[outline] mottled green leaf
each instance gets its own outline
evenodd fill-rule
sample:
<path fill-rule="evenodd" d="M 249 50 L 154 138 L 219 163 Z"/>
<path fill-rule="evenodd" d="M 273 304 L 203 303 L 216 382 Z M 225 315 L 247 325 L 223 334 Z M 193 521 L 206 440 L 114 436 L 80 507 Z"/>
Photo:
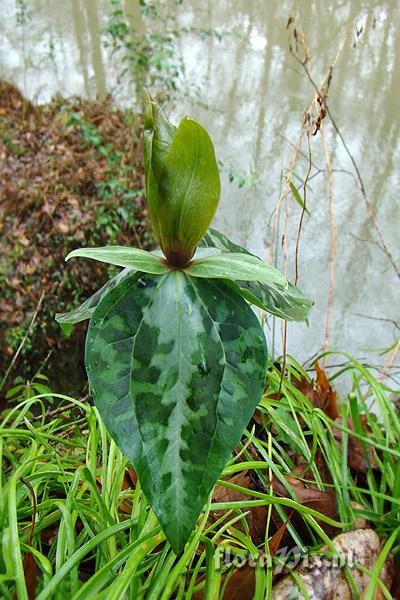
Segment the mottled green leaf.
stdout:
<path fill-rule="evenodd" d="M 90 248 L 83 248 L 77 249 L 68 254 L 66 260 L 76 257 L 90 258 L 102 262 L 131 269 L 156 275 L 164 274 L 168 271 L 168 267 L 163 263 L 161 259 L 154 254 L 141 249 L 116 246 L 108 246 L 110 247 Z"/>
<path fill-rule="evenodd" d="M 281 286 L 277 284 L 260 284 L 257 290 L 252 287 L 249 282 L 244 281 L 239 283 L 243 289 L 255 294 L 264 305 L 268 313 L 288 321 L 307 321 L 311 309 L 314 303 L 310 298 L 306 297 L 300 289 L 289 282 L 288 287 Z"/>
<path fill-rule="evenodd" d="M 255 305 L 262 310 L 267 311 L 267 309 L 260 299 L 245 288 L 241 287 L 237 282 L 230 279 L 224 279 L 225 284 L 236 292 L 240 295 L 251 304 Z"/>
<path fill-rule="evenodd" d="M 107 292 L 120 283 L 127 274 L 132 273 L 131 269 L 124 269 L 124 270 L 104 284 L 103 286 L 87 299 L 79 306 L 65 313 L 57 313 L 55 316 L 56 321 L 62 324 L 70 324 L 72 325 L 90 318 L 101 299 Z"/>
<path fill-rule="evenodd" d="M 210 227 L 199 243 L 199 247 L 217 248 L 224 252 L 251 254 L 247 249 L 240 245 L 233 242 L 225 235 L 221 232 L 215 229 Z"/>
<path fill-rule="evenodd" d="M 187 267 L 186 272 L 192 276 L 206 278 L 217 278 L 250 281 L 255 281 L 277 283 L 286 287 L 287 283 L 285 278 L 280 271 L 269 265 L 257 257 L 250 254 L 238 253 L 224 253 L 218 255 L 208 256 L 194 261 Z"/>
<path fill-rule="evenodd" d="M 175 552 L 179 552 L 185 544 L 211 490 L 236 445 L 262 394 L 267 358 L 264 335 L 256 317 L 245 301 L 221 281 L 192 278 L 179 271 L 172 271 L 160 277 L 140 274 L 131 274 L 101 300 L 91 320 L 86 344 L 86 366 L 96 405 L 112 437 L 134 465 L 145 493 Z"/>
<path fill-rule="evenodd" d="M 295 286 L 289 282 L 288 287 L 280 286 L 277 284 L 264 284 L 259 282 L 255 285 L 254 283 L 245 281 L 237 282 L 230 281 L 228 285 L 231 287 L 245 299 L 259 308 L 273 315 L 288 321 L 306 321 L 314 302 L 308 298 Z"/>
<path fill-rule="evenodd" d="M 303 294 L 299 288 L 290 283 L 287 286 L 278 284 L 244 281 L 237 281 L 236 283 L 240 289 L 235 288 L 237 292 L 242 294 L 245 299 L 273 315 L 289 321 L 306 321 L 314 302 Z M 233 242 L 222 233 L 210 227 L 207 232 L 199 244 L 200 248 L 216 248 L 223 252 L 232 252 L 246 254 L 250 254 L 248 250 L 241 246 Z"/>

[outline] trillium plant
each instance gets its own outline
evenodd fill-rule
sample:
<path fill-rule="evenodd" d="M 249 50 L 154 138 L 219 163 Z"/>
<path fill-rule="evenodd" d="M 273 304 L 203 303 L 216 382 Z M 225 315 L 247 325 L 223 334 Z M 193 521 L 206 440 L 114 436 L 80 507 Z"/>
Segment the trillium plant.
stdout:
<path fill-rule="evenodd" d="M 154 100 L 145 92 L 144 129 L 144 149 L 146 192 L 150 216 L 160 250 L 150 252 L 131 247 L 86 248 L 74 250 L 66 258 L 88 258 L 123 267 L 122 271 L 78 308 L 56 316 L 58 322 L 72 324 L 90 318 L 86 342 L 85 361 L 91 391 L 97 408 L 112 438 L 133 464 L 145 494 L 175 552 L 181 551 L 188 539 L 215 483 L 239 441 L 262 395 L 267 367 L 267 348 L 265 335 L 251 304 L 276 316 L 289 320 L 306 320 L 312 303 L 277 270 L 209 226 L 214 216 L 220 198 L 220 178 L 212 142 L 204 127 L 187 116 L 175 127 Z"/>

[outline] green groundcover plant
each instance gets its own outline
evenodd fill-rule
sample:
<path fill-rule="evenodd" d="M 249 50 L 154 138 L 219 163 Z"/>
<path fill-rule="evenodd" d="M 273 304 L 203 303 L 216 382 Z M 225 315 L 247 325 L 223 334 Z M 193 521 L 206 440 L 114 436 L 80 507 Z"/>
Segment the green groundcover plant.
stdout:
<path fill-rule="evenodd" d="M 67 256 L 89 258 L 125 268 L 76 310 L 55 317 L 62 324 L 71 324 L 90 318 L 86 345 L 85 362 L 93 398 L 108 430 L 120 448 L 133 463 L 145 494 L 175 552 L 181 551 L 194 527 L 208 495 L 238 442 L 262 395 L 267 365 L 267 347 L 263 330 L 249 303 L 286 320 L 306 320 L 312 303 L 277 270 L 210 227 L 220 198 L 220 179 L 212 142 L 204 127 L 186 116 L 176 128 L 150 96 L 145 92 L 144 143 L 146 191 L 150 215 L 160 250 L 151 253 L 137 248 L 115 247 L 76 249 Z"/>

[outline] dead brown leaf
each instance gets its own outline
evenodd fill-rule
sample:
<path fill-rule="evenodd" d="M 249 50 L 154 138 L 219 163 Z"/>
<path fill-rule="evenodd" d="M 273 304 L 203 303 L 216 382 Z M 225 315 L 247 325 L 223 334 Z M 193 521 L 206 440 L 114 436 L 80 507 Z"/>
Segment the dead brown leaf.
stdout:
<path fill-rule="evenodd" d="M 323 490 L 319 489 L 315 483 L 308 483 L 294 476 L 287 476 L 286 480 L 294 492 L 298 503 L 313 509 L 334 520 L 338 520 L 338 511 L 335 490 L 331 487 L 327 487 Z M 274 477 L 272 484 L 274 491 L 278 496 L 286 498 L 292 497 L 282 482 Z M 336 529 L 331 526 L 322 522 L 320 524 L 323 529 L 328 532 L 332 532 Z M 294 517 L 297 519 L 297 515 Z"/>
<path fill-rule="evenodd" d="M 332 387 L 324 370 L 319 367 L 318 361 L 316 361 L 314 366 L 316 371 L 316 381 L 309 382 L 303 375 L 300 380 L 295 382 L 294 384 L 309 400 L 313 406 L 322 410 L 332 419 L 336 419 L 339 415 L 337 404 L 336 392 Z"/>
<path fill-rule="evenodd" d="M 236 570 L 230 579 L 225 591 L 223 598 L 225 600 L 250 600 L 253 598 L 255 587 L 255 575 L 254 568 L 249 565 L 246 565 Z"/>
<path fill-rule="evenodd" d="M 367 445 L 366 448 L 366 455 L 360 440 L 356 437 L 349 434 L 348 441 L 348 458 L 347 456 L 348 466 L 352 469 L 360 473 L 365 473 L 368 469 L 368 459 L 372 469 L 378 469 L 378 465 L 374 455 L 372 447 Z M 366 435 L 371 431 L 368 425 L 367 419 L 365 415 L 361 415 L 360 418 L 361 424 Z M 339 428 L 334 428 L 333 431 L 336 442 L 340 445 L 342 438 L 342 432 Z M 348 423 L 349 429 L 355 431 L 355 427 L 351 419 Z M 339 423 L 341 421 L 339 418 L 335 420 Z"/>
<path fill-rule="evenodd" d="M 273 535 L 269 541 L 269 546 L 270 556 L 274 556 L 279 549 L 280 546 L 288 525 L 293 515 L 293 510 L 288 517 Z"/>
<path fill-rule="evenodd" d="M 265 532 L 267 513 L 267 508 L 264 506 L 249 508 L 249 514 L 245 517 L 249 530 L 249 534 L 254 544 L 257 545 L 263 542 L 265 538 Z M 252 497 L 241 492 L 222 485 L 218 485 L 214 487 L 213 498 L 213 502 L 229 502 L 247 500 Z M 246 470 L 235 475 L 228 479 L 229 482 L 241 487 L 244 487 L 250 490 L 256 490 L 257 486 L 251 476 L 249 471 Z M 210 516 L 216 520 L 221 517 L 222 512 L 212 512 Z M 233 526 L 241 531 L 245 530 L 242 523 L 239 521 Z"/>

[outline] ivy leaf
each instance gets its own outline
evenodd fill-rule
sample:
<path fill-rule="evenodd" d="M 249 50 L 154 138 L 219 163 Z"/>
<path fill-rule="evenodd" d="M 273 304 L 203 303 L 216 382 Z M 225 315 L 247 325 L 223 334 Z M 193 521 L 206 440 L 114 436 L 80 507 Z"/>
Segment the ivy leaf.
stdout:
<path fill-rule="evenodd" d="M 74 257 L 80 257 L 93 259 L 106 263 L 156 275 L 165 274 L 168 270 L 168 266 L 162 262 L 162 260 L 154 254 L 141 249 L 117 246 L 109 246 L 97 248 L 82 248 L 74 250 L 67 255 L 66 261 Z"/>
<path fill-rule="evenodd" d="M 91 320 L 86 345 L 86 367 L 96 405 L 112 437 L 134 465 L 145 494 L 176 554 L 183 548 L 213 486 L 238 442 L 262 394 L 265 376 L 267 357 L 265 338 L 257 318 L 244 300 L 221 281 L 189 277 L 184 272 L 175 270 L 161 277 L 131 273 L 100 301 Z"/>
<path fill-rule="evenodd" d="M 286 287 L 287 283 L 285 278 L 280 271 L 269 265 L 257 257 L 250 254 L 240 253 L 225 253 L 217 255 L 208 256 L 192 262 L 185 270 L 190 275 L 195 277 L 231 279 L 235 280 L 254 281 L 277 283 Z"/>
<path fill-rule="evenodd" d="M 289 321 L 306 321 L 314 302 L 303 294 L 301 290 L 289 282 L 287 286 L 278 284 L 244 281 L 236 281 L 229 284 L 248 301 L 268 312 L 273 315 Z M 225 253 L 232 252 L 250 255 L 251 253 L 243 247 L 233 242 L 223 234 L 217 230 L 209 228 L 207 232 L 199 244 L 199 248 L 215 248 Z"/>

